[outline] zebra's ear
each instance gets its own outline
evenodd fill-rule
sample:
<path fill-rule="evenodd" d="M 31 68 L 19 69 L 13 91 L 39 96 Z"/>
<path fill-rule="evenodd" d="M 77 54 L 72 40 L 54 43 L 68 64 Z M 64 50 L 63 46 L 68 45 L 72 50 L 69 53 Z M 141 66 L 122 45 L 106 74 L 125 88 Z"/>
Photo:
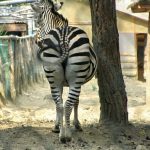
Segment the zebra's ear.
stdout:
<path fill-rule="evenodd" d="M 54 4 L 54 10 L 57 11 L 61 9 L 63 5 L 63 2 L 58 2 L 60 3 L 57 2 L 55 3 Z"/>
<path fill-rule="evenodd" d="M 38 13 L 42 13 L 43 9 L 42 11 L 42 6 L 40 6 L 40 3 L 32 3 L 30 4 L 33 10 Z"/>

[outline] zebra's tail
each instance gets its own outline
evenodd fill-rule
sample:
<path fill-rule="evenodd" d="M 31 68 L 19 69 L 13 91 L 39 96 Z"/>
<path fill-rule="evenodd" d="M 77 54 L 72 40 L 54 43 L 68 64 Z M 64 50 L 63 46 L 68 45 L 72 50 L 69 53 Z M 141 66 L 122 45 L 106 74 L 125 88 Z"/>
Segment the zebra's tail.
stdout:
<path fill-rule="evenodd" d="M 62 54 L 59 59 L 59 62 L 62 63 L 67 59 L 69 51 L 69 46 L 67 38 L 65 36 L 65 41 L 62 40 L 60 43 L 60 48 L 62 52 Z"/>

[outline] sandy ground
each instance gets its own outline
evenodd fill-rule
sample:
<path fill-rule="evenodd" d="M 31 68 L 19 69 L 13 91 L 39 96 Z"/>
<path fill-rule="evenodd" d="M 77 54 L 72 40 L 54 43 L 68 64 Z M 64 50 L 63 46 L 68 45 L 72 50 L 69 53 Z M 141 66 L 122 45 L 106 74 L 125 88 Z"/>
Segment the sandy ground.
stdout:
<path fill-rule="evenodd" d="M 128 103 L 129 119 L 131 124 L 127 127 L 118 127 L 109 124 L 105 126 L 99 123 L 100 106 L 99 101 L 98 92 L 98 88 L 96 83 L 96 79 L 94 79 L 85 85 L 83 86 L 80 98 L 79 114 L 79 118 L 83 128 L 83 132 L 76 132 L 72 126 L 73 137 L 71 142 L 65 144 L 61 144 L 58 139 L 58 134 L 51 132 L 54 125 L 55 117 L 55 106 L 51 98 L 49 87 L 48 83 L 46 82 L 39 84 L 37 84 L 30 88 L 20 96 L 18 98 L 15 105 L 9 103 L 8 105 L 0 110 L 0 150 L 83 150 L 81 149 L 91 150 L 150 150 L 150 108 L 145 105 L 145 83 L 138 81 L 134 79 L 125 78 L 126 89 L 128 97 Z M 63 99 L 66 99 L 68 89 L 65 87 Z M 72 114 L 71 119 L 74 118 Z"/>

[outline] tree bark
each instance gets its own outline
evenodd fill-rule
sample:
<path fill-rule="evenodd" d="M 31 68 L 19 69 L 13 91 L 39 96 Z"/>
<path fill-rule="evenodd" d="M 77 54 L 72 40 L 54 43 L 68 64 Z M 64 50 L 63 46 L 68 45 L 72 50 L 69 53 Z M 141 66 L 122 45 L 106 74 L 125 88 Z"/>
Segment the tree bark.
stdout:
<path fill-rule="evenodd" d="M 99 91 L 100 100 L 101 106 L 100 121 L 112 121 L 116 123 L 128 124 L 128 120 L 127 103 L 127 98 L 125 88 L 125 86 L 122 73 L 120 60 L 119 45 L 119 38 L 118 31 L 116 23 L 116 15 L 115 0 L 89 0 L 90 2 L 91 12 L 92 22 L 93 42 L 94 48 L 97 54 L 98 58 L 98 68 L 97 72 Z"/>

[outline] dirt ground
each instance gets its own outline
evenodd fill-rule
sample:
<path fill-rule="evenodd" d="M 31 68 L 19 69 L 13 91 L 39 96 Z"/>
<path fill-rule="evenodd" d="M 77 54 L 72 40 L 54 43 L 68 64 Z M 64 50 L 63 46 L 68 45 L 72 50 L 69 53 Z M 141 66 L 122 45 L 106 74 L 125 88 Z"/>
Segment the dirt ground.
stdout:
<path fill-rule="evenodd" d="M 128 108 L 130 124 L 128 127 L 118 127 L 109 124 L 105 126 L 99 122 L 100 107 L 98 93 L 98 89 L 96 79 L 94 79 L 85 85 L 83 86 L 80 98 L 79 114 L 79 118 L 84 132 L 76 132 L 72 126 L 73 137 L 71 142 L 65 144 L 61 144 L 58 139 L 58 134 L 51 132 L 54 125 L 55 117 L 55 106 L 51 98 L 48 82 L 44 82 L 40 84 L 37 84 L 31 87 L 19 97 L 14 105 L 10 103 L 5 107 L 0 110 L 0 150 L 85 150 L 135 150 L 150 150 L 150 108 L 145 105 L 145 97 L 146 91 L 145 87 L 146 83 L 142 82 L 132 79 L 126 77 L 125 79 L 126 89 L 128 97 Z M 65 88 L 63 98 L 66 99 L 67 88 Z M 73 114 L 70 118 L 73 119 Z"/>

